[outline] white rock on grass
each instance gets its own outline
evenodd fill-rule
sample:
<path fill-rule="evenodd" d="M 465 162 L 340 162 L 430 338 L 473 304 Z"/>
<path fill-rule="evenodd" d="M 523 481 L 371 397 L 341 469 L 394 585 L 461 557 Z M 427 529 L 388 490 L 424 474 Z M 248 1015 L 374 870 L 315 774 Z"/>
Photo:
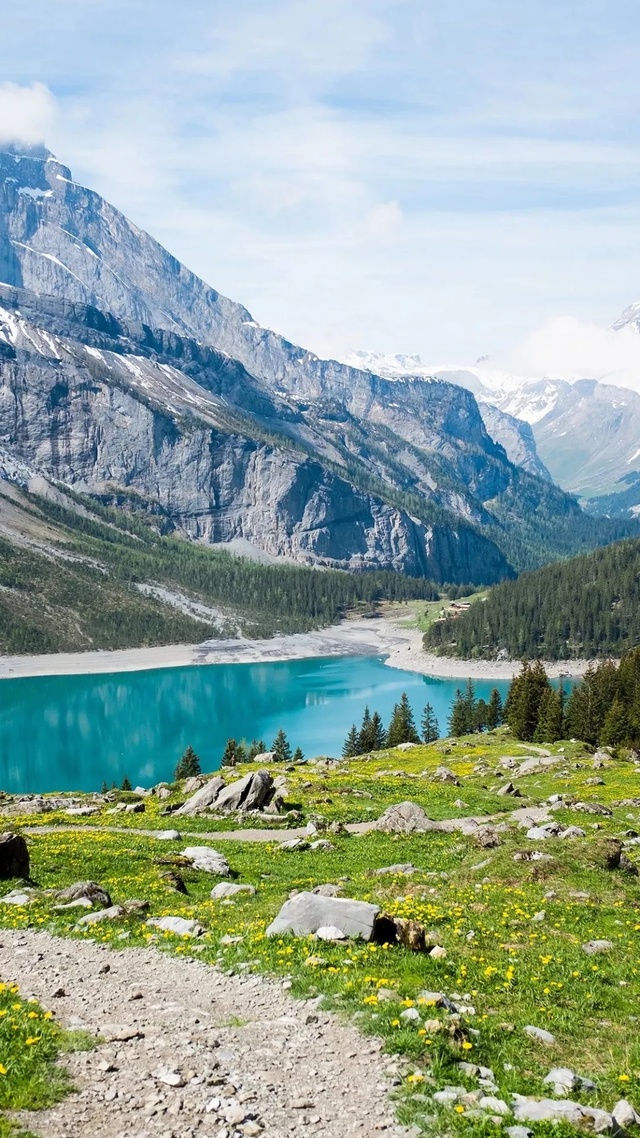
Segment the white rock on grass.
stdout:
<path fill-rule="evenodd" d="M 161 930 L 183 936 L 199 936 L 203 934 L 205 930 L 197 921 L 176 916 L 167 916 L 160 918 L 149 918 L 146 922 L 146 926 L 155 927 Z"/>
<path fill-rule="evenodd" d="M 30 891 L 18 889 L 15 889 L 0 898 L 0 904 L 7 904 L 20 906 L 24 906 L 30 904 L 35 900 Z"/>
<path fill-rule="evenodd" d="M 211 899 L 215 900 L 232 897 L 244 894 L 255 895 L 256 889 L 253 885 L 247 884 L 236 884 L 228 882 L 221 882 L 213 888 L 210 895 Z"/>
<path fill-rule="evenodd" d="M 503 1100 L 495 1096 L 483 1096 L 479 1102 L 479 1108 L 484 1111 L 503 1116 L 508 1115 L 511 1111 L 509 1105 Z"/>
<path fill-rule="evenodd" d="M 191 862 L 194 868 L 200 870 L 213 873 L 219 876 L 226 877 L 230 876 L 231 871 L 229 864 L 224 856 L 213 848 L 204 846 L 205 847 L 188 847 L 182 852 L 182 856 Z"/>
<path fill-rule="evenodd" d="M 401 1013 L 399 1018 L 409 1022 L 419 1022 L 421 1018 L 420 1014 L 416 1008 L 412 1007 L 407 1008 Z"/>
<path fill-rule="evenodd" d="M 604 953 L 610 951 L 614 947 L 613 943 L 607 940 L 592 940 L 582 945 L 583 951 L 589 955 Z"/>
<path fill-rule="evenodd" d="M 526 1122 L 565 1121 L 572 1125 L 577 1126 L 586 1124 L 599 1133 L 610 1130 L 614 1124 L 611 1114 L 598 1108 L 585 1106 L 571 1100 L 535 1099 L 524 1096 L 514 1095 L 513 1115 L 517 1120 Z"/>
<path fill-rule="evenodd" d="M 119 905 L 113 905 L 107 908 L 93 912 L 88 913 L 77 922 L 78 927 L 90 926 L 108 920 L 115 920 L 125 915 L 125 911 L 123 907 Z"/>
<path fill-rule="evenodd" d="M 533 1138 L 533 1132 L 529 1127 L 518 1125 L 506 1128 L 505 1133 L 508 1138 Z"/>
<path fill-rule="evenodd" d="M 339 927 L 332 925 L 324 926 L 318 929 L 315 934 L 318 939 L 329 942 L 338 942 L 348 939 L 343 931 Z"/>
<path fill-rule="evenodd" d="M 612 1113 L 612 1117 L 621 1129 L 626 1130 L 631 1126 L 640 1124 L 640 1117 L 632 1105 L 628 1100 L 622 1099 L 617 1102 L 613 1108 Z"/>
<path fill-rule="evenodd" d="M 176 830 L 170 830 L 161 831 L 155 834 L 157 840 L 164 841 L 169 841 L 180 840 L 181 836 L 180 832 Z"/>
<path fill-rule="evenodd" d="M 525 1034 L 534 1039 L 547 1045 L 551 1045 L 555 1043 L 555 1037 L 552 1033 L 533 1025 L 528 1025 L 523 1028 Z"/>

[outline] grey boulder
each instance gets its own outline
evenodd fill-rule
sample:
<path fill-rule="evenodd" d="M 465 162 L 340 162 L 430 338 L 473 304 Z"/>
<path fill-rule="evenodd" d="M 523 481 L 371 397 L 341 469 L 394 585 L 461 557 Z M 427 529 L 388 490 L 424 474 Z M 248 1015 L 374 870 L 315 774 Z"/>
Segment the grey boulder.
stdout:
<path fill-rule="evenodd" d="M 198 847 L 188 847 L 182 852 L 182 856 L 191 861 L 193 868 L 207 872 L 213 873 L 219 876 L 226 877 L 230 876 L 231 872 L 229 864 L 225 857 L 210 847 Z"/>
<path fill-rule="evenodd" d="M 146 922 L 146 926 L 155 927 L 163 931 L 183 936 L 199 936 L 203 934 L 205 930 L 197 921 L 176 916 L 167 916 L 159 918 L 149 918 Z"/>
<path fill-rule="evenodd" d="M 209 808 L 216 800 L 220 793 L 225 787 L 224 779 L 220 776 L 215 776 L 200 789 L 179 808 L 175 813 L 177 815 L 195 815 Z"/>
<path fill-rule="evenodd" d="M 429 819 L 422 808 L 418 804 L 408 801 L 388 807 L 374 825 L 375 829 L 382 832 L 397 833 L 418 833 L 436 831 L 440 828 L 438 824 Z"/>
<path fill-rule="evenodd" d="M 58 900 L 65 902 L 71 902 L 81 899 L 87 899 L 92 905 L 96 905 L 105 908 L 110 908 L 112 904 L 111 898 L 107 890 L 94 881 L 83 881 L 77 882 L 64 889 L 57 891 L 55 895 Z"/>
<path fill-rule="evenodd" d="M 289 899 L 282 907 L 279 914 L 266 930 L 266 936 L 275 936 L 291 932 L 300 937 L 315 933 L 321 928 L 332 927 L 340 929 L 346 937 L 358 937 L 368 942 L 373 938 L 375 922 L 380 912 L 379 906 L 365 902 L 335 897 L 328 897 L 308 892 L 302 892 Z"/>
<path fill-rule="evenodd" d="M 552 1033 L 533 1025 L 528 1025 L 523 1028 L 525 1034 L 534 1039 L 545 1044 L 550 1045 L 555 1044 L 555 1037 Z"/>
<path fill-rule="evenodd" d="M 229 882 L 221 882 L 212 889 L 210 896 L 212 900 L 216 900 L 230 898 L 244 894 L 253 895 L 256 893 L 255 886 L 248 884 L 236 884 Z"/>
<path fill-rule="evenodd" d="M 607 1112 L 598 1108 L 585 1106 L 571 1100 L 534 1099 L 514 1094 L 513 1114 L 518 1122 L 557 1122 L 565 1121 L 574 1126 L 588 1126 L 598 1133 L 612 1129 L 613 1123 L 612 1116 Z"/>
<path fill-rule="evenodd" d="M 215 810 L 240 810 L 245 811 L 261 809 L 269 801 L 273 791 L 273 778 L 269 771 L 259 770 L 249 774 L 225 787 L 218 796 L 215 802 Z"/>
<path fill-rule="evenodd" d="M 78 927 L 90 926 L 108 920 L 115 920 L 125 915 L 125 911 L 123 907 L 119 905 L 114 905 L 107 908 L 88 913 L 77 922 Z"/>

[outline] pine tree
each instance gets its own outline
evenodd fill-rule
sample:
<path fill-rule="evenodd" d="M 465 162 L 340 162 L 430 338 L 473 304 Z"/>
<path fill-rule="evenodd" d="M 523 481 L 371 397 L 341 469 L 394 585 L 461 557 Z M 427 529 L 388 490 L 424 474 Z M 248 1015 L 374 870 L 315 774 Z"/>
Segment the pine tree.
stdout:
<path fill-rule="evenodd" d="M 402 743 L 419 743 L 420 739 L 416 730 L 413 712 L 409 703 L 407 693 L 403 692 L 399 703 L 395 705 L 387 737 L 387 743 L 389 747 L 395 747 Z"/>
<path fill-rule="evenodd" d="M 465 696 L 461 690 L 457 689 L 448 719 L 448 730 L 450 736 L 461 736 L 469 732 L 468 711 L 468 705 Z"/>
<path fill-rule="evenodd" d="M 564 732 L 563 700 L 561 692 L 550 688 L 542 694 L 540 705 L 538 723 L 534 736 L 534 741 L 542 743 L 553 743 L 563 738 Z"/>
<path fill-rule="evenodd" d="M 629 740 L 631 732 L 629 716 L 624 703 L 617 697 L 612 704 L 605 718 L 599 739 L 600 745 L 617 746 Z"/>
<path fill-rule="evenodd" d="M 221 760 L 221 767 L 234 767 L 238 761 L 238 746 L 237 741 L 233 738 L 228 738 Z"/>
<path fill-rule="evenodd" d="M 372 718 L 368 704 L 364 711 L 362 722 L 358 737 L 358 754 L 366 754 L 374 749 L 374 741 L 372 725 Z"/>
<path fill-rule="evenodd" d="M 503 722 L 503 706 L 501 697 L 498 690 L 495 687 L 491 692 L 487 712 L 487 726 L 488 730 L 495 730 Z"/>
<path fill-rule="evenodd" d="M 372 742 L 371 751 L 377 751 L 383 750 L 387 745 L 387 734 L 381 716 L 376 710 L 371 717 L 371 736 Z"/>
<path fill-rule="evenodd" d="M 107 781 L 103 781 L 101 787 L 101 791 L 100 793 L 105 796 L 108 792 L 108 786 L 106 782 Z"/>
<path fill-rule="evenodd" d="M 354 723 L 349 731 L 342 749 L 342 757 L 346 759 L 355 757 L 358 753 L 358 740 L 359 734 Z"/>
<path fill-rule="evenodd" d="M 122 781 L 120 789 L 126 792 L 131 792 L 133 788 L 129 779 L 126 775 Z"/>
<path fill-rule="evenodd" d="M 487 702 L 484 699 L 480 698 L 475 701 L 473 712 L 473 730 L 477 732 L 482 732 L 488 728 L 488 716 L 489 710 Z"/>
<path fill-rule="evenodd" d="M 518 738 L 525 741 L 532 741 L 538 726 L 542 699 L 552 689 L 541 661 L 537 660 L 532 667 L 527 660 L 523 662 L 521 673 L 512 681 L 505 708 L 505 716 L 512 732 Z"/>
<path fill-rule="evenodd" d="M 175 775 L 175 780 L 178 781 L 197 776 L 202 773 L 200 760 L 198 756 L 190 745 L 189 745 L 176 766 Z"/>
<path fill-rule="evenodd" d="M 299 745 L 295 751 L 293 755 L 293 760 L 291 760 L 295 763 L 301 763 L 304 759 L 304 755 L 302 750 Z"/>
<path fill-rule="evenodd" d="M 424 709 L 421 722 L 422 736 L 425 743 L 428 744 L 435 742 L 440 736 L 439 724 L 431 704 L 427 703 Z"/>
<path fill-rule="evenodd" d="M 273 742 L 271 749 L 274 753 L 274 761 L 281 762 L 290 763 L 292 758 L 292 751 L 286 735 L 283 729 L 280 729 L 277 734 Z"/>

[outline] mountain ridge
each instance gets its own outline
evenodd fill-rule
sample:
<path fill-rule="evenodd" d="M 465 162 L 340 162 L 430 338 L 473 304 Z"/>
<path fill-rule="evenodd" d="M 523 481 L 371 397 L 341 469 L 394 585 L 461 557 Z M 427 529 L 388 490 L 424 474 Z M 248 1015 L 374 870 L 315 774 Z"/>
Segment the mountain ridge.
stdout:
<path fill-rule="evenodd" d="M 585 517 L 572 498 L 509 462 L 504 448 L 489 437 L 474 395 L 441 379 L 407 376 L 394 380 L 316 356 L 257 324 L 246 309 L 205 284 L 98 194 L 79 185 L 59 161 L 42 151 L 20 154 L 0 151 L 0 278 L 4 280 L 3 386 L 0 390 L 0 444 L 13 461 L 37 469 L 41 475 L 102 494 L 106 482 L 120 495 L 134 489 L 146 509 L 163 511 L 175 530 L 198 540 L 247 540 L 267 553 L 340 568 L 392 568 L 454 582 L 492 583 L 527 565 L 608 540 L 615 531 Z"/>

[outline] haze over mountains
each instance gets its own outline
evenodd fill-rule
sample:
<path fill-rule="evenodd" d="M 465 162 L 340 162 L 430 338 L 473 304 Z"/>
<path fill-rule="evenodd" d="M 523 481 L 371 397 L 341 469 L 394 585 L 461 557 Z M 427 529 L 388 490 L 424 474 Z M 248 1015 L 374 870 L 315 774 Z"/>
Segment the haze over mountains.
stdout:
<path fill-rule="evenodd" d="M 472 392 L 443 378 L 403 374 L 390 377 L 317 357 L 257 324 L 246 309 L 202 282 L 100 196 L 74 182 L 70 171 L 41 147 L 0 151 L 0 458 L 6 476 L 24 482 L 39 477 L 155 517 L 165 532 L 307 564 L 345 568 L 390 568 L 447 581 L 491 583 L 553 558 L 596 545 L 628 531 L 584 515 L 573 498 L 552 484 L 525 428 L 498 408 L 480 411 Z"/>

